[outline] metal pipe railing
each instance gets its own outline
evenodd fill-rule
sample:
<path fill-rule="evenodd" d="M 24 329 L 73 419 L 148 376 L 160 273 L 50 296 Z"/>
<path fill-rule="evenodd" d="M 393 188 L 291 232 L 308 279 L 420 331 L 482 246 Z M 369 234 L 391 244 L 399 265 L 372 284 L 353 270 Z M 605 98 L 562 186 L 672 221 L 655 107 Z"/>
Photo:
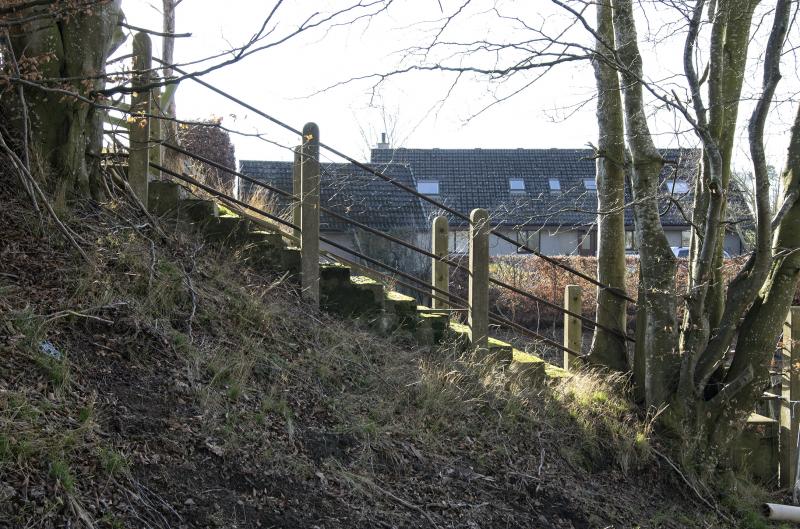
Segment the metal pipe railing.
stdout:
<path fill-rule="evenodd" d="M 405 287 L 424 295 L 434 297 L 430 290 L 430 288 L 448 297 L 436 297 L 440 300 L 454 306 L 461 305 L 461 309 L 466 310 L 468 306 L 467 300 L 448 292 L 432 287 L 424 281 L 396 268 L 381 262 L 364 254 L 321 236 L 320 241 L 340 250 L 344 251 L 373 264 L 385 268 L 393 273 L 412 281 L 425 285 L 424 289 L 405 282 L 400 281 L 395 278 L 390 279 Z M 197 187 L 213 195 L 250 210 L 272 220 L 279 222 L 290 228 L 295 229 L 295 225 L 258 208 L 248 204 L 214 189 L 186 175 L 181 175 L 158 164 L 150 163 L 152 167 L 165 173 Z M 564 351 L 569 351 L 569 349 L 551 339 L 537 333 L 501 316 L 494 314 L 490 314 L 490 319 L 504 326 L 509 327 L 523 334 Z M 330 254 L 335 258 L 347 261 L 351 264 L 356 264 L 338 255 Z M 391 277 L 379 272 L 373 271 L 385 277 Z"/>
<path fill-rule="evenodd" d="M 457 262 L 434 254 L 413 244 L 340 214 L 325 207 L 320 207 L 321 211 L 341 221 L 357 227 L 391 242 L 398 244 L 427 257 L 443 262 L 459 270 L 468 271 L 467 267 Z M 567 309 L 545 299 L 494 278 L 489 278 L 490 282 L 496 285 L 507 289 L 531 300 L 542 304 L 576 318 L 593 327 L 599 328 L 627 341 L 636 342 L 633 338 L 624 333 L 599 323 L 592 319 Z M 286 191 L 228 168 L 218 163 L 174 145 L 166 142 L 161 142 L 164 146 L 223 171 L 241 178 L 251 183 L 282 195 L 293 200 L 297 200 L 296 196 Z"/>
<path fill-rule="evenodd" d="M 353 164 L 363 170 L 378 177 L 436 207 L 470 224 L 468 216 L 408 186 L 388 176 L 349 156 L 327 144 L 320 142 L 319 146 Z M 500 232 L 493 228 L 489 232 L 502 240 L 510 243 L 519 249 L 524 250 L 580 278 L 608 291 L 614 295 L 632 303 L 636 302 L 620 289 L 605 285 L 590 276 L 572 268 Z M 192 76 L 179 68 L 173 66 L 174 70 L 212 91 L 268 120 L 290 132 L 302 137 L 302 132 L 278 119 L 210 84 L 196 76 Z M 161 61 L 154 57 L 157 62 Z"/>
<path fill-rule="evenodd" d="M 235 198 L 225 194 L 210 187 L 189 176 L 180 174 L 158 164 L 151 162 L 149 165 L 155 169 L 162 171 L 164 173 L 195 186 L 217 197 L 231 202 L 239 206 L 250 210 L 295 230 L 300 230 L 300 227 L 279 217 L 262 210 Z"/>

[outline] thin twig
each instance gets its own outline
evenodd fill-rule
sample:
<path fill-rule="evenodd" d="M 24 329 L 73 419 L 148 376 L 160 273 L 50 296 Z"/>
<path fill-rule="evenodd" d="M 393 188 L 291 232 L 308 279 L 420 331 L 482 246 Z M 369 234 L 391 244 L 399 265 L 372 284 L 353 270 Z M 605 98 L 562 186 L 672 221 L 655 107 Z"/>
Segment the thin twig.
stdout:
<path fill-rule="evenodd" d="M 684 482 L 706 506 L 713 510 L 721 517 L 727 521 L 732 523 L 733 519 L 722 513 L 716 505 L 712 503 L 703 496 L 700 493 L 675 464 L 665 455 L 656 449 L 652 448 L 653 452 L 667 462 L 670 467 L 677 473 Z"/>
<path fill-rule="evenodd" d="M 43 322 L 45 324 L 60 318 L 68 316 L 72 316 L 81 317 L 98 321 L 108 324 L 112 324 L 115 323 L 111 320 L 91 315 L 90 313 L 104 310 L 113 309 L 118 307 L 127 305 L 127 302 L 118 302 L 107 305 L 99 306 L 77 311 L 76 310 L 68 309 L 53 313 L 46 316 Z"/>
<path fill-rule="evenodd" d="M 59 229 L 69 242 L 79 253 L 84 260 L 90 267 L 95 268 L 94 264 L 83 249 L 77 242 L 73 233 L 59 218 L 55 212 L 46 196 L 30 172 L 16 154 L 7 144 L 1 133 L 0 135 L 0 148 L 7 154 L 18 171 L 31 185 Z"/>
<path fill-rule="evenodd" d="M 29 128 L 30 123 L 28 109 L 23 85 L 18 85 L 18 95 L 20 102 L 22 129 L 21 133 L 23 150 L 23 157 L 22 161 L 27 169 L 30 170 Z M 33 208 L 41 220 L 41 211 L 30 184 L 23 180 L 23 186 L 31 199 Z M 20 76 L 19 66 L 12 46 L 9 45 L 11 63 L 17 76 Z M 11 44 L 11 38 L 8 29 L 4 27 L 5 41 Z"/>
<path fill-rule="evenodd" d="M 188 328 L 187 333 L 189 337 L 189 342 L 193 344 L 193 322 L 196 314 L 197 306 L 197 297 L 191 275 L 192 271 L 196 268 L 196 255 L 204 245 L 198 245 L 194 250 L 191 256 L 191 268 L 184 267 L 184 271 L 187 287 L 191 296 L 192 308 L 187 322 Z"/>
<path fill-rule="evenodd" d="M 151 213 L 147 209 L 125 179 L 117 173 L 115 169 L 112 168 L 109 172 L 116 184 L 123 188 L 141 211 L 147 218 L 152 227 L 163 240 L 167 240 L 168 237 Z"/>
<path fill-rule="evenodd" d="M 438 526 L 433 519 L 430 514 L 418 506 L 408 501 L 381 487 L 368 478 L 352 473 L 347 472 L 346 474 L 351 477 L 356 479 L 382 493 L 402 505 L 423 515 L 430 523 L 433 527 L 438 528 Z"/>

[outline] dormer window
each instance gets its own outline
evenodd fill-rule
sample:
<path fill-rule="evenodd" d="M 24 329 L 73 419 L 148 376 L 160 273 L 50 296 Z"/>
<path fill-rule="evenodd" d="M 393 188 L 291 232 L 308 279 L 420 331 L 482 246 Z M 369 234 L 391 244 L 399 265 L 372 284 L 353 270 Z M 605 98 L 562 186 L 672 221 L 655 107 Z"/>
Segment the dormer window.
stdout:
<path fill-rule="evenodd" d="M 509 189 L 511 193 L 521 193 L 525 191 L 525 183 L 523 179 L 509 179 Z"/>
<path fill-rule="evenodd" d="M 689 183 L 685 181 L 677 180 L 671 180 L 666 182 L 666 186 L 668 191 L 673 194 L 684 194 L 688 193 L 689 189 Z"/>
<path fill-rule="evenodd" d="M 417 184 L 417 192 L 427 195 L 439 195 L 439 182 L 432 180 L 426 180 L 424 181 L 419 181 Z"/>
<path fill-rule="evenodd" d="M 555 178 L 550 178 L 549 181 L 549 188 L 551 192 L 556 193 L 560 193 L 561 191 L 561 187 L 560 180 Z"/>
<path fill-rule="evenodd" d="M 583 179 L 583 183 L 586 190 L 589 191 L 595 192 L 597 189 L 596 181 L 593 179 Z"/>

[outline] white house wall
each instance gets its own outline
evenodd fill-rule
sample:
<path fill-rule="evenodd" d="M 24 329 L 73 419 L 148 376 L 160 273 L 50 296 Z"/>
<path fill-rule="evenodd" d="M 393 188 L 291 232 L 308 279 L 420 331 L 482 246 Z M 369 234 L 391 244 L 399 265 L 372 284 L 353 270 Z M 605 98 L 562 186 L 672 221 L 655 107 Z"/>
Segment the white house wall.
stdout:
<path fill-rule="evenodd" d="M 744 248 L 740 238 L 737 234 L 733 233 L 727 233 L 725 237 L 723 243 L 723 249 L 728 252 L 732 256 L 740 255 L 744 252 Z"/>
<path fill-rule="evenodd" d="M 677 247 L 682 246 L 681 242 L 682 242 L 682 230 L 671 230 L 665 229 L 665 234 L 670 247 Z"/>

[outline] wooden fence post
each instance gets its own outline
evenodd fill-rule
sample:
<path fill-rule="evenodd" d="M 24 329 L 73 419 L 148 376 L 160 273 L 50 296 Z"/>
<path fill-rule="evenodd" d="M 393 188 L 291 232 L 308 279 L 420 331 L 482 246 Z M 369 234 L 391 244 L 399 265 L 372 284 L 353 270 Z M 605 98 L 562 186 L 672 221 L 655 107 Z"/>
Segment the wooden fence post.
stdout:
<path fill-rule="evenodd" d="M 581 320 L 574 316 L 564 313 L 564 346 L 572 352 L 564 351 L 564 369 L 568 370 L 577 366 L 581 352 L 582 346 L 582 324 Z M 572 313 L 580 314 L 582 309 L 582 293 L 581 286 L 577 285 L 568 285 L 565 287 L 564 300 L 564 308 Z"/>
<path fill-rule="evenodd" d="M 129 142 L 128 181 L 134 193 L 146 208 L 148 197 L 150 121 L 148 116 L 152 111 L 150 90 L 132 93 L 129 126 Z M 145 33 L 140 32 L 135 35 L 133 43 L 134 70 L 138 72 L 133 78 L 133 87 L 150 85 L 151 79 L 152 57 L 152 45 L 150 37 Z"/>
<path fill-rule="evenodd" d="M 298 146 L 293 149 L 294 153 L 294 159 L 292 171 L 292 180 L 293 184 L 292 193 L 294 197 L 300 198 L 302 194 L 301 164 L 302 162 L 302 146 Z M 299 227 L 294 231 L 294 235 L 297 239 L 301 239 L 300 227 L 302 222 L 301 207 L 301 202 L 293 200 L 291 204 L 292 212 L 292 223 Z"/>
<path fill-rule="evenodd" d="M 448 308 L 447 300 L 450 299 L 441 291 L 449 292 L 449 265 L 441 260 L 448 257 L 449 253 L 448 239 L 449 235 L 449 225 L 447 217 L 443 216 L 437 216 L 432 223 L 432 252 L 438 259 L 432 259 L 432 284 L 434 288 L 432 291 L 433 296 L 437 296 L 442 299 L 431 298 L 431 307 L 434 309 L 441 309 Z"/>
<path fill-rule="evenodd" d="M 318 309 L 320 299 L 319 270 L 320 196 L 319 129 L 315 123 L 308 123 L 303 127 L 301 173 L 301 285 L 303 297 L 312 302 Z"/>
<path fill-rule="evenodd" d="M 489 234 L 490 230 L 488 212 L 484 209 L 473 209 L 470 216 L 469 241 L 469 272 L 468 295 L 469 309 L 468 318 L 470 330 L 470 336 L 473 347 L 480 349 L 488 349 L 489 267 Z"/>
<path fill-rule="evenodd" d="M 780 418 L 780 485 L 791 489 L 794 485 L 797 469 L 797 462 L 798 424 L 800 420 L 800 408 L 795 409 L 795 404 L 800 398 L 800 342 L 800 307 L 791 307 L 784 324 L 781 352 L 782 365 L 781 388 L 782 396 Z"/>

